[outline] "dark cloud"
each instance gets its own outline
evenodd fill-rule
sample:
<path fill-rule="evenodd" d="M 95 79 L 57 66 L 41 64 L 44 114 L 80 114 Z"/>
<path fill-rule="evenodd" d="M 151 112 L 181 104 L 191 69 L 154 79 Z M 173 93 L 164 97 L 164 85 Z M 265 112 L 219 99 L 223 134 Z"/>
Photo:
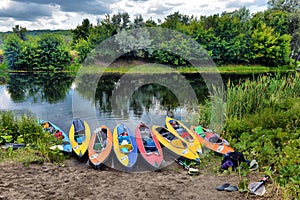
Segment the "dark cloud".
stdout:
<path fill-rule="evenodd" d="M 0 11 L 0 18 L 12 18 L 16 20 L 23 21 L 34 21 L 39 18 L 42 17 L 52 17 L 52 11 L 53 7 L 50 5 L 40 5 L 32 3 L 22 4 L 23 3 L 14 2 L 10 2 L 8 6 L 9 7 L 1 8 Z"/>
<path fill-rule="evenodd" d="M 267 5 L 266 1 L 260 0 L 256 0 L 253 2 L 242 2 L 239 0 L 236 0 L 229 2 L 226 4 L 226 8 L 235 8 L 246 7 L 255 6 L 260 7 L 265 6 Z"/>
<path fill-rule="evenodd" d="M 15 2 L 26 3 L 32 3 L 48 5 L 57 5 L 60 7 L 61 11 L 68 12 L 74 12 L 87 14 L 98 15 L 109 13 L 110 13 L 109 6 L 112 3 L 118 1 L 116 0 L 105 1 L 103 0 L 14 0 Z"/>

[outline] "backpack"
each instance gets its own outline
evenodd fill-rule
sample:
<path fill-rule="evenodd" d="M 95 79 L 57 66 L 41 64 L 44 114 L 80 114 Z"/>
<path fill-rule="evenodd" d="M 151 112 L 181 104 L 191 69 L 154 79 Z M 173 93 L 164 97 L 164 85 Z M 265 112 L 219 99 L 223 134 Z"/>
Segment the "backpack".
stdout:
<path fill-rule="evenodd" d="M 246 162 L 246 160 L 243 154 L 244 153 L 238 152 L 230 152 L 226 154 L 225 154 L 223 159 L 222 162 L 221 168 L 225 170 L 226 170 L 230 167 L 232 167 L 234 169 L 239 166 L 240 163 L 242 162 Z"/>

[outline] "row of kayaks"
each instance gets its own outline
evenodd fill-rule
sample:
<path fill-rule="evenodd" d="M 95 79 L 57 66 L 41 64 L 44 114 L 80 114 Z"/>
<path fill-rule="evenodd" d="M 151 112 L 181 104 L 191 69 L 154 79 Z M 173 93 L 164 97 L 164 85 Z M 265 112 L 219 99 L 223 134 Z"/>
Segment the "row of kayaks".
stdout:
<path fill-rule="evenodd" d="M 115 126 L 112 132 L 108 127 L 103 125 L 95 130 L 91 133 L 88 123 L 81 119 L 74 119 L 69 131 L 69 136 L 54 124 L 48 121 L 40 121 L 44 128 L 58 138 L 62 140 L 62 144 L 58 147 L 65 152 L 73 152 L 79 159 L 87 155 L 89 160 L 95 167 L 99 167 L 106 162 L 113 152 L 119 163 L 127 168 L 131 168 L 136 164 L 139 153 L 147 163 L 152 167 L 157 169 L 161 167 L 164 159 L 162 148 L 166 148 L 167 152 L 179 157 L 198 163 L 200 163 L 199 154 L 203 153 L 201 145 L 222 154 L 234 151 L 229 145 L 228 142 L 213 132 L 200 126 L 188 128 L 178 120 L 168 117 L 166 117 L 165 126 L 158 126 L 154 125 L 150 128 L 149 126 L 142 122 L 138 124 L 134 133 L 124 124 L 120 123 Z"/>

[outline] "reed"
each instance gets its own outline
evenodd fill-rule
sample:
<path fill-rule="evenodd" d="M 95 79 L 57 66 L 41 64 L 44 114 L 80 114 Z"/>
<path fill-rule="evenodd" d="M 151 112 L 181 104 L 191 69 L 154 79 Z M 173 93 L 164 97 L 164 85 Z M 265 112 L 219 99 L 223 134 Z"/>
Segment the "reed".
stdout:
<path fill-rule="evenodd" d="M 227 87 L 228 87 L 227 94 L 227 109 L 226 113 L 228 118 L 234 118 L 241 119 L 245 116 L 257 112 L 261 112 L 267 107 L 274 109 L 280 107 L 281 102 L 286 99 L 300 96 L 300 78 L 299 74 L 294 74 L 281 77 L 279 73 L 273 77 L 262 76 L 257 79 L 252 81 L 248 79 L 243 83 L 237 85 L 233 85 L 229 80 Z"/>

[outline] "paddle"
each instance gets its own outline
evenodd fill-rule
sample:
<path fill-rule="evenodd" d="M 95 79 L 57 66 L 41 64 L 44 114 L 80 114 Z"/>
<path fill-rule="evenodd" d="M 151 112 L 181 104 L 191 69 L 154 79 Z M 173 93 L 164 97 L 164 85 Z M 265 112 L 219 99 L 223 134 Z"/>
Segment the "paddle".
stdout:
<path fill-rule="evenodd" d="M 268 176 L 264 176 L 264 178 L 259 182 L 254 182 L 249 185 L 249 188 L 250 192 L 256 195 L 263 195 L 266 191 L 264 184 L 268 181 L 270 177 Z"/>
<path fill-rule="evenodd" d="M 254 182 L 249 185 L 249 188 L 250 192 L 256 195 L 263 195 L 266 191 L 264 184 L 271 178 L 269 177 L 271 176 L 265 175 L 262 180 L 258 182 Z M 271 164 L 269 168 L 269 169 L 271 172 L 274 167 L 274 164 Z"/>

